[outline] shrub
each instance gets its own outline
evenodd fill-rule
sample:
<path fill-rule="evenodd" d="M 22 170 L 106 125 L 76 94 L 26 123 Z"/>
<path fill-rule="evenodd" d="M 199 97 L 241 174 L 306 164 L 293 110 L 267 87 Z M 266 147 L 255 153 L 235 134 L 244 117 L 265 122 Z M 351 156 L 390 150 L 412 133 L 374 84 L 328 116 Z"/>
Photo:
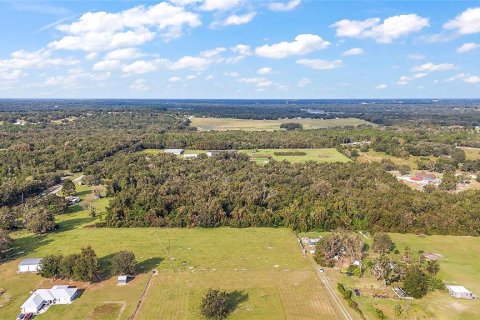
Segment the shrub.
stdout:
<path fill-rule="evenodd" d="M 224 319 L 228 314 L 228 309 L 227 305 L 228 295 L 226 292 L 222 292 L 214 289 L 209 289 L 205 296 L 203 297 L 201 307 L 201 311 L 202 315 L 209 319 Z"/>
<path fill-rule="evenodd" d="M 132 252 L 126 251 L 121 251 L 116 254 L 113 258 L 112 263 L 112 274 L 117 275 L 131 275 L 135 274 L 135 271 L 137 263 L 135 256 Z"/>
<path fill-rule="evenodd" d="M 415 298 L 419 299 L 426 295 L 428 291 L 428 280 L 425 274 L 417 265 L 408 269 L 403 284 L 405 291 L 411 296 Z"/>

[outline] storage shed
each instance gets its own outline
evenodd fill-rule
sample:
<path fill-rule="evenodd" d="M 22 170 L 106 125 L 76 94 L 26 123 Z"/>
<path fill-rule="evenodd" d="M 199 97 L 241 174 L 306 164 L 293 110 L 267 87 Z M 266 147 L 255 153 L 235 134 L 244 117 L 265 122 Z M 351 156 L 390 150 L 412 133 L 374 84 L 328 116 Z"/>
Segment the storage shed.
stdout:
<path fill-rule="evenodd" d="M 38 272 L 41 270 L 41 266 L 42 258 L 28 258 L 30 259 L 26 259 L 22 260 L 18 266 L 18 272 L 20 273 L 35 272 L 33 273 Z"/>
<path fill-rule="evenodd" d="M 449 292 L 450 292 L 451 296 L 462 299 L 474 299 L 476 298 L 474 294 L 463 286 L 457 286 L 447 285 L 446 287 Z"/>

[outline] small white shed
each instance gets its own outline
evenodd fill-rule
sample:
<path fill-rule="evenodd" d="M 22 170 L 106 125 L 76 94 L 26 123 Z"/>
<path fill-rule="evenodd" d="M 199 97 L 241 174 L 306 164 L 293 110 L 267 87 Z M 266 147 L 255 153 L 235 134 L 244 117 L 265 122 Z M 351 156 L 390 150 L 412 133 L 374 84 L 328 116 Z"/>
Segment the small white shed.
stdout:
<path fill-rule="evenodd" d="M 117 280 L 117 284 L 120 285 L 125 285 L 127 284 L 129 280 L 129 276 L 127 275 L 120 275 L 122 276 L 118 276 Z"/>
<path fill-rule="evenodd" d="M 35 272 L 33 273 L 38 272 L 41 270 L 41 266 L 42 258 L 28 258 L 30 259 L 26 259 L 22 260 L 18 266 L 18 272 L 20 273 Z"/>
<path fill-rule="evenodd" d="M 473 292 L 469 291 L 469 290 L 462 286 L 457 286 L 447 285 L 446 287 L 449 292 L 450 292 L 451 296 L 462 299 L 474 299 L 476 298 Z"/>

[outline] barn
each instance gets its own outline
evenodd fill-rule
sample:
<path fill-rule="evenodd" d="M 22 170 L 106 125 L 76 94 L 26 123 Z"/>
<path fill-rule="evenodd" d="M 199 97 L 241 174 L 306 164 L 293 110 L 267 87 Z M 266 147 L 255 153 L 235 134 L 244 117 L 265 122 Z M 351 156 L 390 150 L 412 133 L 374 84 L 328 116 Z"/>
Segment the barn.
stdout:
<path fill-rule="evenodd" d="M 447 285 L 446 287 L 449 292 L 450 292 L 451 296 L 462 299 L 475 299 L 475 295 L 470 291 L 464 287 L 463 286 L 459 286 Z"/>

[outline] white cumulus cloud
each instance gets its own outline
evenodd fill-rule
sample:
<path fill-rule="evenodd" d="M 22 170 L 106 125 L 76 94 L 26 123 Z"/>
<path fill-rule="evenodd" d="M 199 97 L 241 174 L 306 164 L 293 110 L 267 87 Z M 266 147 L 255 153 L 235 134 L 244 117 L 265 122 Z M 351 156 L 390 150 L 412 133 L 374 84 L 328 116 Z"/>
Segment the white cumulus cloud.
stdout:
<path fill-rule="evenodd" d="M 480 7 L 475 8 L 470 8 L 466 10 L 452 20 L 449 21 L 443 25 L 443 28 L 447 30 L 454 30 L 460 34 L 471 34 L 480 33 Z"/>
<path fill-rule="evenodd" d="M 360 48 L 352 48 L 348 50 L 347 50 L 342 53 L 342 56 L 351 56 L 360 55 L 364 53 L 364 50 Z"/>
<path fill-rule="evenodd" d="M 435 64 L 430 62 L 415 67 L 411 69 L 414 72 L 427 72 L 446 71 L 451 70 L 455 68 L 454 64 L 447 63 Z"/>
<path fill-rule="evenodd" d="M 342 60 L 335 60 L 329 61 L 331 60 L 315 59 L 301 59 L 296 61 L 297 64 L 303 65 L 310 68 L 318 70 L 328 70 L 337 68 L 341 66 L 342 64 Z"/>
<path fill-rule="evenodd" d="M 268 67 L 263 67 L 257 70 L 258 75 L 259 74 L 264 75 L 270 73 L 272 70 L 272 68 Z"/>
<path fill-rule="evenodd" d="M 211 24 L 211 28 L 215 28 L 219 26 L 224 26 L 239 25 L 246 24 L 252 21 L 256 15 L 256 13 L 255 12 L 252 12 L 242 15 L 233 14 L 229 16 L 224 20 L 220 21 L 216 21 Z"/>
<path fill-rule="evenodd" d="M 466 53 L 474 50 L 480 47 L 480 44 L 472 42 L 468 43 L 466 43 L 461 46 L 458 48 L 457 48 L 456 52 L 462 54 L 462 53 Z"/>
<path fill-rule="evenodd" d="M 294 42 L 288 42 L 284 41 L 276 44 L 260 46 L 255 49 L 255 53 L 259 56 L 268 58 L 279 59 L 294 55 L 304 55 L 314 51 L 320 50 L 325 48 L 329 46 L 331 43 L 323 39 L 319 36 L 314 34 L 301 34 L 296 36 Z"/>
<path fill-rule="evenodd" d="M 301 0 L 291 0 L 287 2 L 273 2 L 268 5 L 269 9 L 275 11 L 289 11 L 294 9 L 300 5 L 301 4 Z"/>
<path fill-rule="evenodd" d="M 351 20 L 345 19 L 335 22 L 332 27 L 336 28 L 336 35 L 340 37 L 363 38 L 370 38 L 379 43 L 390 43 L 396 39 L 419 31 L 424 28 L 429 26 L 429 20 L 415 14 L 407 14 L 388 17 L 381 23 L 381 19 L 377 18 L 372 18 L 364 20 Z"/>
<path fill-rule="evenodd" d="M 464 82 L 472 84 L 480 83 L 480 76 L 469 76 L 467 77 L 463 78 Z"/>
<path fill-rule="evenodd" d="M 148 7 L 143 6 L 139 6 L 116 13 L 102 12 L 88 12 L 84 14 L 76 21 L 70 24 L 59 25 L 57 29 L 67 34 L 59 40 L 50 43 L 49 47 L 54 49 L 75 50 L 83 50 L 89 52 L 94 52 L 110 50 L 125 47 L 133 47 L 152 40 L 158 32 L 164 37 L 168 39 L 179 37 L 182 33 L 184 27 L 189 27 L 193 28 L 201 25 L 200 17 L 198 14 L 188 11 L 184 8 L 175 6 L 166 2 L 162 2 Z"/>
<path fill-rule="evenodd" d="M 104 61 L 100 61 L 94 64 L 93 69 L 93 70 L 98 71 L 111 71 L 116 69 L 120 67 L 120 61 L 118 60 L 102 60 Z"/>

